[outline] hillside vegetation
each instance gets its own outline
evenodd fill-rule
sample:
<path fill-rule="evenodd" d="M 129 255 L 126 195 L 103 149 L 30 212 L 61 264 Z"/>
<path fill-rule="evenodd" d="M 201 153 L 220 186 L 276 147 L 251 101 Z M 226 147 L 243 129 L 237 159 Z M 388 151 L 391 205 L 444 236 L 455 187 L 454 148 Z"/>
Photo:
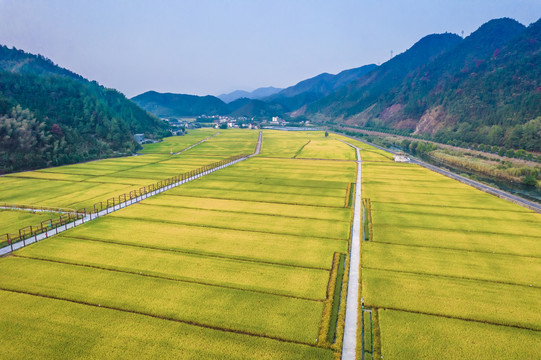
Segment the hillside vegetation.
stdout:
<path fill-rule="evenodd" d="M 58 67 L 46 58 L 26 53 L 20 50 L 0 46 L 0 173 L 47 167 L 95 159 L 120 154 L 133 153 L 138 146 L 133 137 L 133 133 L 145 133 L 149 136 L 162 136 L 165 128 L 162 122 L 139 107 L 116 90 L 103 87 L 95 82 L 91 82 L 68 70 Z"/>
<path fill-rule="evenodd" d="M 487 22 L 465 39 L 452 34 L 430 35 L 422 39 L 407 51 L 397 56 L 351 84 L 308 106 L 304 114 L 319 120 L 380 129 L 386 129 L 423 135 L 445 143 L 460 141 L 468 143 L 486 144 L 533 151 L 541 151 L 541 31 L 541 19 L 527 28 L 513 19 L 498 19 Z"/>
<path fill-rule="evenodd" d="M 298 83 L 285 89 L 267 88 L 260 88 L 251 93 L 243 91 L 237 91 L 217 97 L 213 96 L 199 96 L 182 94 L 164 93 L 149 91 L 134 97 L 133 101 L 146 110 L 160 117 L 175 117 L 209 115 L 223 115 L 253 117 L 270 117 L 278 115 L 284 116 L 288 113 L 317 100 L 348 84 L 377 67 L 376 65 L 367 65 L 360 67 L 343 71 L 335 75 L 324 73 Z"/>

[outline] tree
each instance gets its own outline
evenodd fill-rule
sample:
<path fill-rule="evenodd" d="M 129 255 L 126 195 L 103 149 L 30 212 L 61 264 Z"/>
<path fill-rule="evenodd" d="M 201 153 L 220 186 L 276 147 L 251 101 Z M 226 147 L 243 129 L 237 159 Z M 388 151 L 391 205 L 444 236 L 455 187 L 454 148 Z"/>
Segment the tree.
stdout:
<path fill-rule="evenodd" d="M 325 137 L 328 137 L 329 135 L 328 131 L 325 131 Z"/>
<path fill-rule="evenodd" d="M 529 174 L 523 178 L 523 184 L 529 186 L 535 186 L 537 185 L 537 181 L 536 177 L 532 174 Z"/>
<path fill-rule="evenodd" d="M 501 126 L 497 125 L 491 127 L 488 133 L 488 139 L 491 145 L 498 145 L 502 143 L 504 132 Z"/>
<path fill-rule="evenodd" d="M 29 110 L 16 106 L 9 115 L 0 116 L 0 172 L 7 172 L 29 168 L 49 166 L 51 158 L 51 135 L 46 132 L 44 123 L 37 121 L 34 115 Z"/>
<path fill-rule="evenodd" d="M 515 154 L 515 157 L 522 159 L 525 158 L 526 154 L 526 151 L 522 149 L 518 150 L 517 150 Z"/>
<path fill-rule="evenodd" d="M 52 125 L 51 129 L 51 133 L 55 135 L 62 136 L 63 136 L 63 133 L 61 127 L 57 124 L 56 123 Z"/>

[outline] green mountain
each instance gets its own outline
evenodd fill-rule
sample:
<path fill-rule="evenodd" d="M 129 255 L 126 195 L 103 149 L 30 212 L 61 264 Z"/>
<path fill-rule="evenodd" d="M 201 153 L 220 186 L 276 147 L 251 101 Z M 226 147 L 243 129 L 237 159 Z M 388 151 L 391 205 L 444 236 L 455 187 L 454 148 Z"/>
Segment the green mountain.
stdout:
<path fill-rule="evenodd" d="M 168 93 L 160 93 L 153 91 L 149 91 L 142 94 L 135 96 L 131 100 L 146 110 L 155 115 L 163 118 L 172 117 L 176 117 L 206 115 L 224 115 L 229 112 L 229 108 L 223 101 L 216 97 L 210 95 L 204 96 Z"/>
<path fill-rule="evenodd" d="M 227 104 L 218 98 L 213 96 L 199 96 L 182 94 L 164 93 L 160 93 L 153 91 L 149 91 L 132 98 L 133 101 L 144 109 L 160 117 L 165 118 L 171 117 L 176 118 L 185 116 L 216 115 L 222 115 L 253 117 L 268 117 L 285 114 L 288 111 L 280 104 L 255 99 L 243 98 L 237 99 Z"/>
<path fill-rule="evenodd" d="M 40 168 L 90 160 L 120 154 L 133 153 L 138 146 L 133 137 L 133 133 L 145 133 L 149 136 L 160 136 L 164 134 L 165 125 L 160 120 L 144 111 L 116 90 L 106 88 L 88 80 L 68 70 L 61 68 L 42 56 L 30 54 L 20 50 L 0 46 L 0 173 Z"/>
<path fill-rule="evenodd" d="M 308 106 L 304 114 L 314 119 L 371 128 L 387 129 L 420 135 L 447 143 L 478 143 L 541 151 L 541 49 L 540 20 L 526 28 L 513 19 L 496 19 L 486 23 L 465 39 L 449 34 L 427 36 L 406 52 L 394 58 L 350 85 Z"/>
<path fill-rule="evenodd" d="M 410 75 L 412 71 L 434 59 L 454 46 L 462 40 L 458 35 L 445 33 L 429 35 L 420 40 L 407 51 L 393 58 L 374 70 L 326 97 L 308 106 L 306 113 L 321 119 L 339 118 L 344 120 L 352 118 L 356 120 L 364 120 L 363 111 L 383 101 L 394 88 Z"/>
<path fill-rule="evenodd" d="M 241 98 L 231 102 L 228 104 L 229 110 L 228 115 L 238 117 L 242 116 L 250 118 L 253 117 L 266 117 L 266 118 L 286 113 L 286 110 L 281 104 L 254 99 Z"/>
<path fill-rule="evenodd" d="M 275 94 L 262 99 L 268 102 L 278 103 L 288 110 L 293 111 L 324 97 L 354 81 L 377 68 L 377 65 L 372 64 L 356 68 L 343 71 L 335 75 L 326 73 L 323 73 L 311 78 L 302 81 Z"/>

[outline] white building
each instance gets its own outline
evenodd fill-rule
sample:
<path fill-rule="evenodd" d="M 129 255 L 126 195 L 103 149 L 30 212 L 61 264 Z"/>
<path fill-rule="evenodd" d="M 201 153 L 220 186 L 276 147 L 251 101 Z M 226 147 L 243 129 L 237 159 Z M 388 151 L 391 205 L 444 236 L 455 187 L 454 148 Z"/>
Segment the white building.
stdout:
<path fill-rule="evenodd" d="M 397 162 L 403 162 L 405 163 L 410 162 L 410 158 L 407 156 L 403 154 L 396 154 L 394 157 L 394 161 Z"/>

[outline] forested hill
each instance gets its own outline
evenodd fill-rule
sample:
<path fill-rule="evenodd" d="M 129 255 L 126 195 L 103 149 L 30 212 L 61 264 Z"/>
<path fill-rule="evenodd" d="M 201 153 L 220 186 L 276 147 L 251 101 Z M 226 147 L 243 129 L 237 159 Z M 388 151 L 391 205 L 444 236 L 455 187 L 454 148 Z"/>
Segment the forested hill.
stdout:
<path fill-rule="evenodd" d="M 294 85 L 284 89 L 277 93 L 268 97 L 261 99 L 268 102 L 281 105 L 283 108 L 292 111 L 309 104 L 328 95 L 354 81 L 377 68 L 376 64 L 371 64 L 356 68 L 345 70 L 335 75 L 327 73 L 323 73 L 311 78 L 301 81 Z"/>
<path fill-rule="evenodd" d="M 229 109 L 226 103 L 214 96 L 209 95 L 205 96 L 190 95 L 186 94 L 162 93 L 154 91 L 149 91 L 136 96 L 130 99 L 146 110 L 160 117 L 174 117 L 206 115 L 224 115 L 228 113 Z"/>
<path fill-rule="evenodd" d="M 377 129 L 386 129 L 424 135 L 445 143 L 480 143 L 541 152 L 541 20 L 527 27 L 511 19 L 496 19 L 488 22 L 464 39 L 454 36 L 437 56 L 426 56 L 418 63 L 398 64 L 401 57 L 411 57 L 414 50 L 425 47 L 425 37 L 409 50 L 394 58 L 345 88 L 326 97 L 309 106 L 305 114 L 316 119 Z M 383 72 L 394 73 L 393 77 L 384 77 Z"/>
<path fill-rule="evenodd" d="M 263 101 L 257 99 L 241 98 L 235 100 L 227 104 L 217 97 L 209 95 L 205 96 L 190 95 L 186 94 L 160 93 L 153 91 L 149 91 L 136 96 L 131 99 L 133 101 L 144 109 L 160 117 L 171 117 L 176 118 L 188 116 L 211 115 L 224 115 L 254 117 L 267 117 L 285 114 L 287 110 L 281 105 L 273 102 Z"/>
<path fill-rule="evenodd" d="M 149 136 L 163 136 L 165 127 L 162 121 L 146 112 L 117 91 L 87 80 L 71 71 L 61 68 L 42 56 L 29 54 L 23 51 L 0 46 L 0 173 L 40 168 L 89 160 L 121 154 L 133 153 L 138 146 L 133 137 L 133 133 L 145 133 Z"/>

